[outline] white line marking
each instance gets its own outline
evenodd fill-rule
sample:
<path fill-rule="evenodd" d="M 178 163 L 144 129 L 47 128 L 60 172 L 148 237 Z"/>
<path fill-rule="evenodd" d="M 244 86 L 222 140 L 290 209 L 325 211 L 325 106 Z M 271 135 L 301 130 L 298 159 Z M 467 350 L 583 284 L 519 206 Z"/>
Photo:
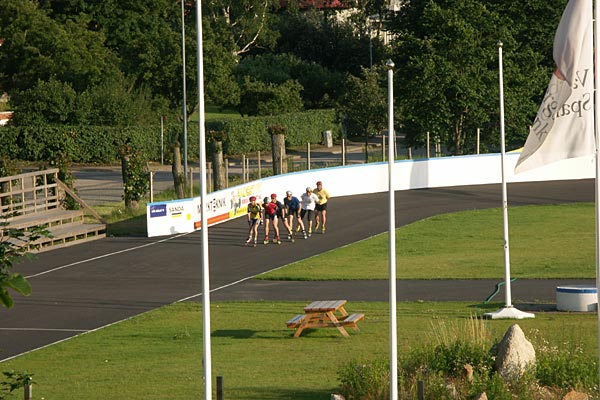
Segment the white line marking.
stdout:
<path fill-rule="evenodd" d="M 134 247 L 106 254 L 88 259 L 75 262 L 35 274 L 24 277 L 28 279 L 44 275 L 49 273 L 54 272 L 70 267 L 82 264 L 104 258 L 140 249 L 158 244 L 190 234 L 190 233 L 184 233 L 173 236 L 157 241 Z"/>
<path fill-rule="evenodd" d="M 37 331 L 44 332 L 42 331 L 67 332 L 88 332 L 88 330 L 76 329 L 61 329 L 41 328 L 0 328 L 0 331 Z"/>

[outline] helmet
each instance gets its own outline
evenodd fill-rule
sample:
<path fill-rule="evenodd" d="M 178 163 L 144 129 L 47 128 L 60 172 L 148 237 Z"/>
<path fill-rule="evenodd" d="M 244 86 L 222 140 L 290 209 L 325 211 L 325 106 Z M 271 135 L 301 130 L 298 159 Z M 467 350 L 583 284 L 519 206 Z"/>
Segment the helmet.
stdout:
<path fill-rule="evenodd" d="M 317 181 L 316 184 L 317 186 L 322 185 L 322 182 L 321 181 Z"/>
<path fill-rule="evenodd" d="M 307 187 L 306 190 L 308 192 L 312 192 L 312 188 L 311 187 Z"/>
<path fill-rule="evenodd" d="M 291 194 L 292 196 L 292 193 L 289 189 L 287 192 L 286 190 L 286 195 L 290 196 Z"/>
<path fill-rule="evenodd" d="M 255 196 L 251 196 L 249 199 L 250 202 L 255 201 L 256 201 L 256 197 Z"/>
<path fill-rule="evenodd" d="M 263 202 L 264 203 L 268 203 L 269 202 L 269 198 L 268 197 L 264 197 Z"/>
<path fill-rule="evenodd" d="M 272 193 L 270 197 L 272 198 L 270 199 L 274 199 L 278 196 L 274 193 L 273 194 Z"/>

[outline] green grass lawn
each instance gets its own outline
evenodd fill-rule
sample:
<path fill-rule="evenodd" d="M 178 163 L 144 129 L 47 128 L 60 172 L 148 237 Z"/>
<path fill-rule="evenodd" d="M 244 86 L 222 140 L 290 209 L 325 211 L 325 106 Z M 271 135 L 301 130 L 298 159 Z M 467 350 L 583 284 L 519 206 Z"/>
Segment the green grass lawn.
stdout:
<path fill-rule="evenodd" d="M 202 317 L 200 303 L 184 303 L 161 308 L 133 319 L 20 357 L 2 364 L 1 370 L 26 370 L 34 375 L 34 393 L 36 399 L 181 399 L 202 398 Z M 339 385 L 338 374 L 340 367 L 352 359 L 363 361 L 389 357 L 389 317 L 388 304 L 379 302 L 350 302 L 347 306 L 348 312 L 364 312 L 367 318 L 359 324 L 360 332 L 350 331 L 350 338 L 344 338 L 334 329 L 310 330 L 297 339 L 292 338 L 293 330 L 286 328 L 285 321 L 301 310 L 305 303 L 293 302 L 214 302 L 211 309 L 213 378 L 224 376 L 226 399 L 274 399 L 327 400 Z M 481 306 L 469 303 L 443 303 L 410 302 L 398 304 L 398 353 L 400 358 L 416 345 L 436 344 L 436 333 L 450 325 L 467 325 L 471 316 L 499 308 L 500 304 Z M 594 314 L 537 313 L 536 318 L 518 322 L 535 346 L 554 346 L 569 351 L 577 345 L 591 355 L 596 354 L 596 318 Z M 483 323 L 495 338 L 500 339 L 513 320 L 487 320 Z"/>
<path fill-rule="evenodd" d="M 503 279 L 504 275 L 503 227 L 501 209 L 489 209 L 453 213 L 433 217 L 396 229 L 397 277 L 403 279 Z M 593 204 L 569 204 L 561 205 L 513 207 L 509 209 L 509 233 L 511 276 L 515 278 L 595 278 L 595 222 Z M 388 233 L 317 256 L 318 262 L 314 259 L 303 260 L 276 271 L 261 275 L 261 279 L 297 280 L 388 279 Z"/>

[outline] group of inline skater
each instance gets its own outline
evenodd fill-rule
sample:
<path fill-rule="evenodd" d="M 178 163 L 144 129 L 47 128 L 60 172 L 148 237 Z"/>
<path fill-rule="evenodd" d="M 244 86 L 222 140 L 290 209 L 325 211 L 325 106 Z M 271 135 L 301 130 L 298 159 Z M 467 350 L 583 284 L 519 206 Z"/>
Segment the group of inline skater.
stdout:
<path fill-rule="evenodd" d="M 286 191 L 286 195 L 282 202 L 278 200 L 277 194 L 273 193 L 268 197 L 264 197 L 262 203 L 254 196 L 249 197 L 248 212 L 248 220 L 249 230 L 246 245 L 256 247 L 259 235 L 259 226 L 264 223 L 264 239 L 263 244 L 269 244 L 269 234 L 272 227 L 274 233 L 272 243 L 281 244 L 279 224 L 280 219 L 287 232 L 287 239 L 295 243 L 295 235 L 301 232 L 303 239 L 308 239 L 313 234 L 313 219 L 315 223 L 315 233 L 320 229 L 322 234 L 326 232 L 327 208 L 329 193 L 323 187 L 322 182 L 318 181 L 315 188 L 307 187 L 304 193 L 298 199 L 290 190 Z M 298 224 L 294 230 L 294 219 Z M 304 221 L 306 216 L 306 224 Z"/>

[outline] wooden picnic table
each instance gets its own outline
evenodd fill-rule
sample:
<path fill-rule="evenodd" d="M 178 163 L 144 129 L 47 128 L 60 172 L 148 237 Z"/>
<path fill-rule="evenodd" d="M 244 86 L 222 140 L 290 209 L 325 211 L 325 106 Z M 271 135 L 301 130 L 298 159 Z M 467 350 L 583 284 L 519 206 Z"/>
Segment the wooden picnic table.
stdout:
<path fill-rule="evenodd" d="M 305 329 L 320 328 L 337 328 L 344 337 L 350 337 L 345 327 L 351 327 L 356 330 L 358 330 L 356 323 L 364 318 L 364 314 L 360 313 L 349 315 L 344 307 L 348 301 L 345 300 L 328 300 L 324 301 L 315 301 L 304 307 L 304 314 L 299 314 L 287 321 L 287 327 L 296 329 L 293 337 L 298 338 Z"/>

